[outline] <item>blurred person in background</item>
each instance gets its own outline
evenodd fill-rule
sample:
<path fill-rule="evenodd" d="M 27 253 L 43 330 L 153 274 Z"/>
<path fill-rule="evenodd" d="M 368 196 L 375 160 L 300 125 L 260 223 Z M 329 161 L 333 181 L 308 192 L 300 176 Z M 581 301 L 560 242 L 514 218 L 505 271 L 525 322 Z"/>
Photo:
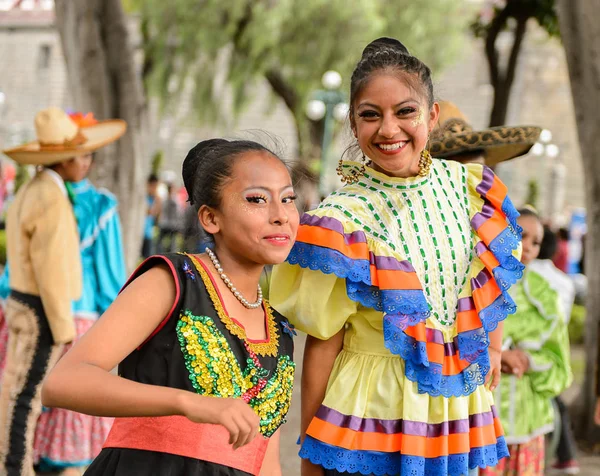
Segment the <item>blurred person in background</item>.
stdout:
<path fill-rule="evenodd" d="M 552 289 L 558 293 L 561 299 L 563 313 L 567 327 L 570 320 L 576 292 L 572 278 L 556 267 L 552 260 L 555 255 L 558 245 L 558 237 L 549 227 L 545 225 L 543 238 L 540 248 L 540 252 L 537 258 L 530 264 L 529 268 L 547 279 Z M 568 409 L 561 397 L 557 395 L 555 402 L 560 413 L 560 433 L 559 442 L 556 452 L 557 461 L 553 465 L 553 474 L 578 474 L 580 470 L 576 457 L 576 444 L 573 434 Z"/>
<path fill-rule="evenodd" d="M 70 184 L 74 197 L 73 207 L 78 226 L 83 277 L 83 286 L 82 297 L 74 303 L 73 310 L 77 335 L 74 341 L 65 347 L 63 355 L 91 328 L 94 323 L 114 300 L 125 282 L 126 274 L 120 222 L 116 197 L 105 189 L 97 189 L 88 179 Z M 64 476 L 78 475 L 100 452 L 111 427 L 112 419 L 92 416 L 57 408 L 42 413 L 37 425 L 34 443 L 34 460 L 43 471 L 61 471 Z M 87 156 L 85 165 L 89 169 L 92 160 L 91 156 Z"/>
<path fill-rule="evenodd" d="M 532 209 L 524 208 L 519 211 L 518 225 L 522 228 L 522 262 L 526 267 L 522 277 L 515 286 L 510 289 L 510 294 L 516 305 L 516 312 L 508 316 L 504 324 L 504 336 L 502 356 L 502 367 L 503 377 L 495 395 L 506 441 L 509 446 L 510 457 L 501 461 L 496 467 L 483 470 L 479 473 L 486 476 L 517 476 L 521 475 L 540 476 L 544 475 L 545 445 L 545 436 L 554 430 L 554 412 L 552 400 L 570 385 L 572 380 L 568 331 L 563 309 L 562 297 L 553 287 L 550 281 L 531 266 L 539 254 L 544 232 L 540 218 Z"/>
<path fill-rule="evenodd" d="M 182 222 L 182 218 L 177 198 L 177 192 L 175 186 L 169 182 L 167 189 L 168 194 L 162 205 L 162 210 L 160 214 L 158 222 L 160 230 L 157 245 L 159 253 L 176 251 L 177 243 L 177 239 L 181 230 Z"/>
<path fill-rule="evenodd" d="M 159 179 L 155 174 L 150 174 L 147 180 L 147 192 L 146 196 L 147 208 L 147 212 L 144 227 L 144 233 L 141 253 L 143 258 L 147 258 L 153 254 L 155 246 L 154 229 L 161 212 L 162 206 L 162 201 L 158 193 Z"/>
<path fill-rule="evenodd" d="M 552 260 L 555 266 L 560 270 L 567 274 L 569 265 L 568 262 L 568 258 L 569 254 L 568 250 L 569 246 L 569 231 L 565 228 L 560 228 L 557 235 L 558 239 L 557 248 Z"/>
<path fill-rule="evenodd" d="M 37 141 L 2 151 L 18 163 L 38 166 L 37 174 L 20 188 L 8 211 L 7 220 L 7 256 L 11 269 L 9 282 L 10 292 L 6 304 L 6 322 L 8 326 L 8 343 L 0 395 L 0 474 L 11 476 L 34 476 L 34 451 L 33 446 L 36 424 L 41 413 L 41 383 L 62 354 L 65 345 L 77 338 L 77 326 L 73 317 L 72 301 L 81 298 L 83 281 L 78 230 L 73 208 L 75 194 L 67 182 L 78 182 L 84 179 L 90 162 L 89 154 L 103 146 L 118 139 L 126 130 L 126 122 L 118 120 L 96 121 L 92 115 L 70 117 L 61 109 L 49 108 L 38 113 L 34 119 Z"/>

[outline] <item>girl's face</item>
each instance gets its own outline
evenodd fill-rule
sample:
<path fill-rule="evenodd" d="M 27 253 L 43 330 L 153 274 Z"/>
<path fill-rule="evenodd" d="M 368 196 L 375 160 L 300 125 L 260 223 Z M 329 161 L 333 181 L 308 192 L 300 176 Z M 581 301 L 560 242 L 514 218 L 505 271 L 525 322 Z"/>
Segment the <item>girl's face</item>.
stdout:
<path fill-rule="evenodd" d="M 539 253 L 544 231 L 541 223 L 537 217 L 528 215 L 518 217 L 518 224 L 523 228 L 522 239 L 522 258 L 521 260 L 524 265 L 528 265 L 532 261 L 538 257 Z"/>
<path fill-rule="evenodd" d="M 422 97 L 404 81 L 395 74 L 380 73 L 373 76 L 355 98 L 351 120 L 352 129 L 362 151 L 372 162 L 375 169 L 389 176 L 396 177 L 412 177 L 418 175 L 420 154 L 426 147 L 429 134 L 436 123 L 439 115 L 439 106 L 436 102 L 430 110 L 426 98 Z"/>
<path fill-rule="evenodd" d="M 295 196 L 288 170 L 279 159 L 266 152 L 246 152 L 234 162 L 230 179 L 226 181 L 221 191 L 221 203 L 218 210 L 200 208 L 200 219 L 206 231 L 213 234 L 218 248 L 234 256 L 240 261 L 263 265 L 282 263 L 287 257 L 295 240 L 299 224 L 299 214 L 294 203 Z"/>
<path fill-rule="evenodd" d="M 87 154 L 85 155 L 76 157 L 59 165 L 62 169 L 63 173 L 61 174 L 66 181 L 73 182 L 78 182 L 86 178 L 89 172 L 93 158 L 92 154 Z"/>

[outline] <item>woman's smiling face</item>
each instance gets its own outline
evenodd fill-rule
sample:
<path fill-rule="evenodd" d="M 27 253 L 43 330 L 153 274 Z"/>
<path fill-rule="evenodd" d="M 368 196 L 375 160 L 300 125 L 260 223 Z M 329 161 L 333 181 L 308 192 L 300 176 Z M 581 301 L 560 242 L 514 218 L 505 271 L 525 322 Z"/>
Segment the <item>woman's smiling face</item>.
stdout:
<path fill-rule="evenodd" d="M 429 133 L 437 121 L 440 106 L 436 103 L 429 109 L 426 98 L 422 96 L 397 75 L 383 72 L 373 76 L 358 94 L 352 108 L 351 122 L 353 131 L 363 152 L 373 163 L 375 169 L 389 176 L 398 177 L 413 177 L 419 173 L 419 161 L 421 153 L 426 147 Z"/>

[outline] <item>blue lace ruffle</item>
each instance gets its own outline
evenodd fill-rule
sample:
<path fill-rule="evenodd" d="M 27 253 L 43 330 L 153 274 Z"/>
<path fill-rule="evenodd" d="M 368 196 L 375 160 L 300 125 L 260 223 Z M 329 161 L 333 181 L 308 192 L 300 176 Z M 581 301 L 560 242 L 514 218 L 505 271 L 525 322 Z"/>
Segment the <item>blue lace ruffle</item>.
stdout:
<path fill-rule="evenodd" d="M 425 298 L 422 290 L 381 290 L 374 286 L 366 285 L 361 282 L 346 281 L 346 285 L 348 297 L 354 301 L 358 302 L 364 306 L 383 312 L 394 318 L 394 322 L 396 326 L 403 329 L 409 326 L 414 325 L 426 319 L 430 313 L 429 306 Z"/>
<path fill-rule="evenodd" d="M 516 233 L 511 228 L 506 228 L 493 240 L 491 242 L 488 247 L 490 250 L 498 260 L 501 267 L 520 274 L 517 280 L 521 276 L 525 266 L 513 255 L 513 251 L 517 249 L 521 240 L 520 233 Z"/>
<path fill-rule="evenodd" d="M 501 207 L 502 211 L 505 215 L 511 227 L 516 230 L 520 232 L 520 228 L 517 222 L 517 220 L 520 215 L 511 200 L 509 196 L 507 195 L 504 200 Z"/>
<path fill-rule="evenodd" d="M 501 458 L 508 457 L 508 450 L 503 437 L 499 437 L 496 444 L 472 449 L 469 454 L 464 453 L 433 458 L 428 458 L 405 455 L 398 453 L 389 453 L 370 451 L 349 450 L 329 445 L 310 437 L 306 436 L 299 453 L 300 457 L 322 466 L 327 469 L 334 469 L 340 472 L 356 473 L 365 475 L 374 474 L 379 476 L 386 475 L 417 476 L 462 476 L 468 474 L 469 469 L 491 467 L 496 466 Z"/>
<path fill-rule="evenodd" d="M 487 349 L 489 345 L 489 338 L 487 333 L 484 328 L 479 328 L 468 331 L 465 331 L 457 335 L 457 341 L 460 358 L 472 363 L 478 362 L 480 357 L 483 353 L 487 353 Z"/>
<path fill-rule="evenodd" d="M 460 358 L 467 360 L 472 364 L 457 375 L 449 376 L 442 375 L 442 365 L 429 362 L 427 354 L 426 343 L 415 339 L 404 332 L 391 325 L 388 320 L 384 320 L 384 336 L 386 344 L 391 343 L 392 347 L 388 345 L 389 350 L 405 359 L 405 374 L 408 379 L 417 383 L 418 392 L 422 394 L 426 393 L 432 396 L 456 397 L 469 395 L 475 391 L 477 387 L 483 385 L 490 367 L 489 356 L 487 349 L 489 341 L 486 331 L 481 328 L 459 334 L 457 339 Z"/>
<path fill-rule="evenodd" d="M 318 270 L 326 274 L 334 274 L 338 277 L 344 279 L 348 278 L 351 282 L 361 282 L 367 285 L 371 284 L 370 271 L 370 264 L 368 260 L 354 260 L 345 256 L 341 253 L 335 250 L 305 243 L 300 242 L 296 242 L 287 258 L 287 262 L 293 265 L 297 264 L 303 268 L 307 268 L 313 270 Z"/>
<path fill-rule="evenodd" d="M 430 314 L 430 308 L 422 290 L 382 290 L 371 284 L 370 263 L 366 260 L 353 260 L 345 256 L 336 250 L 298 242 L 294 246 L 287 260 L 291 264 L 297 264 L 301 267 L 320 271 L 326 274 L 334 273 L 338 277 L 346 280 L 346 286 L 348 297 L 366 307 L 385 313 L 384 321 L 388 321 L 388 328 L 395 328 L 395 333 L 426 320 Z M 386 337 L 386 345 L 396 348 L 393 343 L 388 344 Z"/>
<path fill-rule="evenodd" d="M 405 361 L 410 362 L 418 366 L 426 367 L 430 367 L 426 347 L 426 343 L 415 339 L 407 334 L 389 319 L 384 319 L 383 323 L 384 339 L 389 350 L 393 353 L 402 357 Z"/>
<path fill-rule="evenodd" d="M 405 374 L 409 380 L 413 381 L 418 383 L 418 392 L 422 394 L 427 394 L 433 397 L 442 396 L 446 398 L 454 397 L 467 396 L 471 394 L 479 387 L 485 383 L 485 377 L 490 369 L 488 352 L 482 354 L 478 362 L 471 365 L 458 374 L 450 376 L 442 375 L 442 365 L 430 363 L 429 368 L 417 365 L 410 361 L 406 361 L 405 366 Z"/>
<path fill-rule="evenodd" d="M 490 305 L 479 312 L 479 316 L 482 322 L 484 329 L 489 333 L 495 330 L 500 322 L 504 320 L 509 314 L 514 314 L 516 311 L 516 305 L 508 293 L 503 293 Z"/>

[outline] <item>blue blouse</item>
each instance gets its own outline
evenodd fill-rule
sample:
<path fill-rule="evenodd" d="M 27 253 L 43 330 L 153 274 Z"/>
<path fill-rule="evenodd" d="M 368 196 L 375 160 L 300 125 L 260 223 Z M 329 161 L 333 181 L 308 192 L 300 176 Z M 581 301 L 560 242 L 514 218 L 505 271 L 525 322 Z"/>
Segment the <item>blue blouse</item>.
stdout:
<path fill-rule="evenodd" d="M 117 200 L 111 193 L 104 189 L 96 189 L 88 179 L 70 185 L 74 194 L 74 213 L 78 224 L 83 275 L 83 289 L 81 298 L 73 303 L 73 314 L 78 318 L 96 319 L 105 311 L 116 297 L 121 288 L 125 284 L 126 275 L 120 222 L 117 210 Z M 0 297 L 6 299 L 10 293 L 8 263 L 0 280 Z"/>

